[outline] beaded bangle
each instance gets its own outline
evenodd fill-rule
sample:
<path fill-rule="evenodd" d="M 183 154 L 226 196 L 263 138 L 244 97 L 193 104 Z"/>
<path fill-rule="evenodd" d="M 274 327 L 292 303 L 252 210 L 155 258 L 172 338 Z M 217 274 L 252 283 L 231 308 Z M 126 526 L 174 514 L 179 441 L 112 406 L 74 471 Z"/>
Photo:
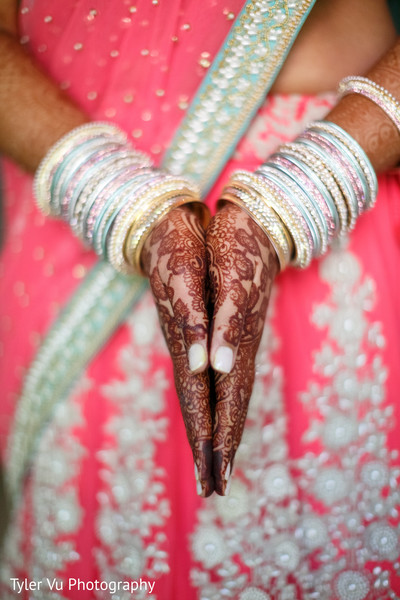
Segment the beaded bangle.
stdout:
<path fill-rule="evenodd" d="M 128 176 L 138 175 L 142 169 L 146 169 L 147 167 L 132 165 L 130 157 L 121 160 L 114 165 L 111 165 L 110 172 L 107 170 L 102 173 L 104 177 L 98 181 L 94 181 L 92 186 L 88 189 L 88 194 L 84 209 L 81 216 L 80 236 L 86 245 L 92 245 L 93 234 L 98 212 L 101 205 L 116 186 L 125 182 Z"/>
<path fill-rule="evenodd" d="M 255 190 L 260 196 L 266 205 L 273 209 L 278 215 L 285 225 L 289 232 L 294 243 L 294 256 L 292 261 L 294 265 L 304 268 L 310 263 L 312 256 L 312 245 L 307 228 L 304 224 L 304 220 L 301 214 L 292 204 L 287 202 L 287 198 L 278 187 L 271 183 L 266 181 L 264 177 L 258 177 L 253 174 L 239 171 L 231 178 L 230 185 L 236 186 L 242 182 Z"/>
<path fill-rule="evenodd" d="M 282 178 L 279 170 L 273 169 L 269 172 L 267 167 L 264 172 L 264 175 L 268 186 L 271 187 L 271 183 L 274 190 L 280 190 L 286 198 L 286 202 L 291 206 L 294 212 L 298 211 L 299 219 L 308 240 L 308 245 L 311 251 L 312 258 L 318 254 L 321 244 L 318 228 L 311 214 L 308 209 L 310 203 L 306 199 L 306 203 L 301 201 L 305 199 L 299 197 L 300 192 L 297 189 L 297 193 L 293 193 L 293 188 L 288 181 Z M 259 173 L 257 170 L 255 174 Z"/>
<path fill-rule="evenodd" d="M 280 152 L 286 157 L 291 160 L 298 161 L 298 164 L 304 163 L 309 169 L 313 171 L 314 175 L 319 178 L 328 191 L 333 201 L 335 207 L 339 216 L 339 223 L 338 232 L 342 235 L 348 232 L 349 228 L 349 219 L 347 206 L 336 180 L 331 171 L 323 161 L 322 161 L 306 147 L 296 143 L 287 143 L 280 148 Z"/>
<path fill-rule="evenodd" d="M 97 173 L 91 170 L 97 171 L 98 166 L 96 165 L 87 171 L 88 180 L 80 183 L 74 193 L 77 195 L 74 211 L 74 218 L 75 224 L 70 223 L 77 236 L 87 243 L 85 236 L 86 232 L 86 221 L 91 210 L 97 204 L 99 192 L 108 184 L 113 184 L 120 174 L 126 174 L 130 172 L 136 173 L 143 166 L 132 163 L 132 156 L 127 152 L 115 157 L 109 156 L 107 160 L 101 161 L 102 173 L 102 178 L 99 182 L 97 179 Z"/>
<path fill-rule="evenodd" d="M 301 157 L 282 147 L 282 149 L 279 153 L 272 155 L 268 162 L 279 168 L 285 168 L 288 174 L 303 186 L 304 191 L 309 194 L 314 201 L 320 202 L 320 206 L 325 218 L 327 226 L 331 236 L 335 235 L 339 229 L 340 225 L 340 220 L 338 210 L 331 194 L 331 184 L 337 185 L 330 176 L 328 171 L 320 170 L 318 176 L 308 164 Z"/>
<path fill-rule="evenodd" d="M 122 144 L 126 143 L 126 135 L 117 127 L 108 123 L 98 122 L 87 123 L 74 129 L 61 138 L 53 145 L 39 165 L 34 178 L 34 194 L 40 210 L 46 214 L 51 214 L 50 207 L 50 189 L 52 182 L 54 171 L 63 160 L 67 153 L 78 144 L 93 137 L 100 136 L 111 139 Z"/>
<path fill-rule="evenodd" d="M 143 164 L 150 165 L 151 163 L 141 158 L 141 162 L 138 162 L 140 159 L 135 152 L 128 150 L 115 147 L 105 149 L 98 152 L 83 165 L 74 178 L 67 189 L 66 194 L 69 198 L 67 202 L 68 206 L 68 213 L 67 217 L 71 223 L 72 220 L 77 220 L 84 207 L 87 194 L 84 193 L 85 189 L 96 181 L 100 172 L 103 179 L 104 173 L 108 166 L 112 165 L 114 169 L 119 164 L 128 160 L 128 164 L 137 167 Z"/>
<path fill-rule="evenodd" d="M 316 209 L 319 213 L 324 231 L 323 239 L 323 246 L 321 253 L 325 252 L 325 243 L 329 244 L 338 228 L 339 222 L 339 217 L 336 208 L 328 191 L 321 181 L 315 175 L 304 163 L 300 167 L 295 160 L 285 157 L 283 153 L 279 154 L 274 154 L 259 170 L 264 170 L 264 166 L 270 166 L 278 169 L 292 179 L 315 204 Z"/>
<path fill-rule="evenodd" d="M 89 155 L 87 159 L 78 169 L 75 173 L 68 173 L 65 192 L 62 192 L 61 202 L 62 208 L 62 215 L 65 220 L 69 221 L 73 231 L 84 206 L 85 196 L 83 193 L 86 186 L 98 175 L 99 171 L 103 172 L 103 168 L 106 168 L 109 163 L 114 163 L 116 158 L 127 154 L 126 151 L 122 151 L 116 146 L 102 148 Z"/>
<path fill-rule="evenodd" d="M 299 207 L 303 207 L 305 216 L 310 228 L 313 239 L 314 246 L 313 255 L 314 257 L 318 256 L 326 251 L 328 243 L 328 230 L 324 216 L 321 212 L 320 208 L 317 203 L 313 202 L 310 195 L 306 193 L 302 187 L 283 170 L 268 164 L 263 164 L 256 172 L 269 178 L 273 181 L 276 181 L 279 185 L 281 181 L 284 186 L 289 192 L 292 197 L 298 202 Z"/>
<path fill-rule="evenodd" d="M 328 121 L 318 121 L 310 123 L 310 128 L 319 131 L 324 131 L 333 135 L 345 146 L 354 157 L 364 175 L 369 192 L 367 194 L 367 209 L 372 208 L 376 200 L 378 187 L 377 178 L 376 174 L 366 154 L 357 141 L 353 138 L 344 130 L 336 124 Z"/>
<path fill-rule="evenodd" d="M 139 208 L 136 202 L 136 198 L 142 189 L 147 189 L 151 186 L 162 180 L 161 174 L 149 169 L 138 169 L 128 179 L 122 180 L 121 185 L 113 186 L 109 191 L 106 198 L 103 197 L 101 202 L 95 205 L 95 221 L 93 229 L 93 239 L 92 244 L 96 253 L 107 257 L 107 248 L 103 241 L 104 230 L 109 231 L 118 215 L 125 205 L 132 201 L 135 197 L 135 207 L 138 212 Z"/>
<path fill-rule="evenodd" d="M 345 202 L 349 218 L 348 225 L 350 232 L 354 227 L 355 223 L 359 215 L 359 210 L 357 198 L 353 189 L 347 177 L 342 172 L 338 166 L 329 154 L 325 152 L 321 146 L 311 141 L 300 136 L 297 141 L 297 146 L 302 148 L 302 149 L 305 154 L 310 153 L 313 157 L 318 158 L 331 173 L 340 189 Z"/>
<path fill-rule="evenodd" d="M 137 265 L 139 260 L 135 255 L 135 248 L 130 248 L 127 242 L 128 235 L 139 221 L 143 214 L 148 214 L 154 208 L 156 214 L 161 218 L 158 208 L 163 199 L 175 197 L 186 192 L 191 194 L 191 202 L 198 201 L 198 189 L 185 180 L 166 175 L 165 174 L 159 184 L 156 182 L 145 189 L 139 197 L 135 197 L 133 202 L 127 203 L 116 218 L 115 223 L 110 234 L 109 240 L 107 244 L 107 258 L 117 271 L 128 273 L 134 272 L 133 265 Z M 126 257 L 127 255 L 132 262 L 127 262 Z M 124 249 L 127 245 L 126 252 L 124 255 Z"/>
<path fill-rule="evenodd" d="M 173 196 L 167 195 L 166 200 L 158 203 L 156 209 L 152 208 L 145 213 L 140 221 L 136 222 L 129 234 L 124 247 L 124 255 L 128 263 L 132 265 L 134 272 L 144 274 L 142 268 L 140 260 L 143 247 L 148 237 L 152 231 L 166 214 L 172 209 L 185 205 L 190 206 L 192 211 L 196 212 L 203 225 L 206 226 L 209 220 L 209 210 L 205 204 L 188 193 L 191 191 L 183 189 L 179 191 L 179 196 L 175 190 Z M 189 195 L 184 195 L 186 191 Z"/>
<path fill-rule="evenodd" d="M 376 104 L 389 117 L 396 127 L 400 134 L 400 104 L 392 94 L 386 89 L 375 82 L 365 77 L 355 76 L 350 76 L 341 80 L 339 84 L 338 91 L 341 97 L 354 93 L 362 95 L 366 97 Z"/>
<path fill-rule="evenodd" d="M 242 171 L 234 172 L 222 194 L 222 200 L 232 202 L 242 207 L 263 229 L 275 247 L 282 269 L 289 263 L 303 268 L 307 266 L 313 257 L 321 256 L 335 237 L 345 234 L 352 229 L 359 215 L 374 204 L 377 190 L 376 176 L 369 161 L 361 147 L 344 130 L 332 123 L 323 121 L 314 123 L 293 142 L 284 144 L 262 165 L 253 174 Z M 293 256 L 286 254 L 283 230 L 289 235 L 293 244 Z M 280 229 L 275 225 L 280 222 Z"/>
<path fill-rule="evenodd" d="M 318 132 L 308 129 L 298 140 L 305 139 L 315 143 L 323 149 L 325 149 L 331 157 L 334 164 L 336 164 L 339 171 L 343 172 L 350 183 L 356 195 L 356 201 L 358 205 L 358 211 L 360 215 L 366 208 L 366 199 L 368 192 L 362 172 L 351 154 L 346 147 L 341 144 L 341 142 L 326 132 Z"/>
<path fill-rule="evenodd" d="M 283 271 L 292 259 L 293 249 L 293 245 L 291 237 L 283 223 L 275 211 L 264 203 L 262 198 L 250 188 L 243 184 L 239 187 L 227 186 L 224 190 L 218 204 L 218 206 L 227 201 L 236 204 L 246 212 L 260 227 L 268 237 L 277 254 L 281 271 Z"/>
<path fill-rule="evenodd" d="M 80 172 L 101 152 L 109 148 L 102 137 L 96 137 L 85 141 L 68 154 L 68 159 L 67 164 L 61 163 L 57 166 L 54 172 L 50 191 L 51 195 L 51 199 L 50 203 L 52 215 L 70 214 L 69 204 L 66 198 L 66 194 L 71 182 L 77 183 Z M 62 211 L 59 210 L 62 206 Z"/>

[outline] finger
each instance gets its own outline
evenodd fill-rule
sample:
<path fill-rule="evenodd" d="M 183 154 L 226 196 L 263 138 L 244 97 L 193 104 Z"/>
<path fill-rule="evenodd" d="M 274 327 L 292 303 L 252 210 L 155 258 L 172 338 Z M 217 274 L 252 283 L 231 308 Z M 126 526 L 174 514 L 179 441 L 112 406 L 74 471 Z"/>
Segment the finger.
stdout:
<path fill-rule="evenodd" d="M 190 368 L 187 348 L 193 346 L 199 339 L 206 347 L 208 320 L 204 300 L 205 259 L 204 234 L 193 215 L 179 210 L 172 212 L 152 233 L 145 247 L 143 263 L 146 269 L 157 307 L 161 326 L 173 361 L 175 382 L 188 439 L 191 446 L 198 476 L 197 489 L 202 496 L 209 496 L 213 490 L 212 459 L 212 420 L 209 399 L 209 381 L 207 373 L 194 374 Z"/>
<path fill-rule="evenodd" d="M 277 257 L 266 235 L 251 218 L 236 206 L 226 205 L 215 217 L 207 232 L 207 243 L 206 247 L 210 264 L 210 285 L 214 304 L 213 327 L 211 337 L 211 363 L 214 367 L 217 356 L 218 348 L 222 347 L 222 341 L 229 342 L 232 353 L 232 365 L 215 374 L 215 388 L 216 402 L 214 420 L 213 445 L 214 483 L 216 492 L 223 495 L 229 490 L 229 477 L 232 471 L 234 458 L 241 439 L 254 380 L 255 358 L 262 332 L 273 280 L 277 272 Z"/>
<path fill-rule="evenodd" d="M 224 373 L 229 373 L 234 364 L 241 337 L 250 298 L 250 293 L 257 269 L 262 266 L 259 245 L 245 228 L 248 217 L 242 214 L 236 207 L 224 209 L 216 215 L 208 230 L 206 248 L 209 267 L 210 284 L 214 306 L 212 328 L 210 353 L 211 363 L 215 370 Z"/>
<path fill-rule="evenodd" d="M 228 375 L 217 374 L 215 384 L 216 402 L 214 422 L 213 443 L 214 456 L 213 461 L 215 492 L 225 496 L 229 491 L 229 477 L 232 473 L 233 461 L 241 440 L 255 376 L 255 360 L 262 334 L 270 295 L 273 276 L 273 272 L 268 278 L 264 278 L 262 282 L 253 283 L 249 295 L 246 315 L 236 359 L 233 369 Z M 262 273 L 266 274 L 263 268 Z"/>
<path fill-rule="evenodd" d="M 168 294 L 173 295 L 171 302 L 175 320 L 181 332 L 191 372 L 196 373 L 204 371 L 208 365 L 208 331 L 209 323 L 204 299 L 204 277 L 193 277 L 190 281 L 185 280 L 181 277 L 173 276 L 169 278 Z M 199 297 L 200 292 L 203 296 Z"/>
<path fill-rule="evenodd" d="M 208 367 L 208 316 L 205 300 L 205 283 L 207 271 L 205 247 L 205 234 L 196 216 L 185 210 L 176 210 L 171 213 L 170 217 L 171 229 L 161 240 L 157 250 L 159 264 L 163 270 L 167 292 L 173 309 L 176 321 L 181 330 L 189 361 L 189 365 L 192 372 L 202 372 Z"/>
<path fill-rule="evenodd" d="M 251 289 L 252 281 L 247 279 L 243 281 L 236 279 L 224 278 L 222 275 L 221 288 L 221 292 L 214 307 L 211 334 L 210 358 L 212 367 L 218 372 L 227 374 L 231 371 L 235 363 L 236 357 L 242 334 Z"/>
<path fill-rule="evenodd" d="M 163 283 L 158 267 L 155 267 L 150 277 L 150 283 L 155 300 L 162 330 L 173 362 L 175 385 L 189 443 L 191 447 L 197 476 L 197 493 L 205 497 L 210 495 L 214 489 L 213 474 L 212 441 L 212 419 L 209 398 L 209 378 L 207 372 L 195 374 L 190 370 L 188 357 L 183 339 L 181 328 L 175 317 L 166 287 Z"/>
<path fill-rule="evenodd" d="M 175 384 L 188 439 L 193 455 L 197 492 L 200 496 L 207 497 L 214 492 L 212 434 L 212 419 L 209 400 L 209 378 L 208 371 L 202 373 L 194 374 L 190 371 L 186 354 L 174 359 L 174 370 Z"/>
<path fill-rule="evenodd" d="M 241 440 L 254 380 L 255 368 L 255 357 L 262 331 L 262 326 L 260 310 L 260 302 L 254 311 L 249 311 L 243 331 L 241 342 L 239 346 L 235 363 L 231 372 L 227 375 L 217 374 L 215 382 L 216 398 L 213 439 L 213 462 L 215 491 L 223 496 L 229 493 L 230 479 L 235 455 Z"/>
<path fill-rule="evenodd" d="M 215 410 L 213 438 L 213 450 L 214 454 L 213 463 L 215 491 L 222 495 L 229 493 L 229 477 L 232 473 L 233 461 L 241 440 L 255 376 L 255 363 L 256 355 L 261 338 L 272 285 L 273 273 L 261 282 L 253 283 L 249 295 L 245 320 L 235 363 L 231 372 L 227 375 L 217 374 L 215 382 L 216 405 Z"/>

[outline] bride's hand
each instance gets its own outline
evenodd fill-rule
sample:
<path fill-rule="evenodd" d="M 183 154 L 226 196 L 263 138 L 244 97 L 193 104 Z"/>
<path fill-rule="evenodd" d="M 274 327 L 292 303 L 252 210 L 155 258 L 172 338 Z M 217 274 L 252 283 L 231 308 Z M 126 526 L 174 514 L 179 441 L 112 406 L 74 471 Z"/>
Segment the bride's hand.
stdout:
<path fill-rule="evenodd" d="M 198 493 L 204 496 L 210 495 L 214 490 L 212 467 L 212 418 L 210 406 L 210 393 L 208 369 L 208 318 L 205 301 L 205 282 L 207 274 L 205 250 L 205 233 L 197 217 L 186 208 L 178 208 L 171 211 L 152 232 L 146 241 L 142 255 L 143 268 L 148 276 L 157 308 L 162 329 L 173 361 L 175 382 L 188 439 L 191 446 L 198 475 Z"/>
<path fill-rule="evenodd" d="M 213 310 L 210 353 L 211 364 L 215 372 L 215 388 L 216 400 L 213 437 L 213 468 L 215 491 L 221 495 L 226 494 L 229 476 L 236 451 L 240 443 L 255 375 L 255 357 L 260 341 L 273 282 L 279 267 L 276 253 L 267 237 L 260 228 L 243 210 L 228 202 L 212 220 L 206 232 L 206 245 Z"/>

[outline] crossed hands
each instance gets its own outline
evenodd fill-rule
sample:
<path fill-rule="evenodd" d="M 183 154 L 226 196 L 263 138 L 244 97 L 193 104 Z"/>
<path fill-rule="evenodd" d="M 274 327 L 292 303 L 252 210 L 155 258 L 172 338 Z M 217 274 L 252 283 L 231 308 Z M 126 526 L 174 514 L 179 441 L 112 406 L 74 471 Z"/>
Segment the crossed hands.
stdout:
<path fill-rule="evenodd" d="M 162 329 L 173 361 L 175 382 L 188 438 L 193 453 L 199 495 L 207 497 L 214 491 L 221 495 L 229 494 L 229 478 L 235 454 L 241 439 L 255 374 L 255 357 L 260 340 L 273 281 L 278 269 L 277 256 L 267 237 L 259 227 L 245 212 L 233 204 L 227 203 L 213 218 L 205 232 L 196 216 L 186 208 L 178 208 L 170 212 L 154 230 L 146 241 L 142 255 L 143 268 L 148 276 L 156 304 Z"/>

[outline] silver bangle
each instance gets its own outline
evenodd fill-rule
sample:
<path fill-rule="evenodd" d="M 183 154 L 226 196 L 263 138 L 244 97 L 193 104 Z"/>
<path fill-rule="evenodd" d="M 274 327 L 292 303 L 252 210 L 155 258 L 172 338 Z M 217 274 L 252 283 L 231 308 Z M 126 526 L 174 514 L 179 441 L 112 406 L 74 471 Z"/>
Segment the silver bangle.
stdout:
<path fill-rule="evenodd" d="M 365 96 L 382 109 L 395 125 L 400 134 L 400 104 L 392 94 L 386 89 L 375 82 L 365 77 L 355 76 L 349 76 L 340 81 L 338 89 L 339 95 L 342 97 L 352 93 L 356 93 Z"/>

